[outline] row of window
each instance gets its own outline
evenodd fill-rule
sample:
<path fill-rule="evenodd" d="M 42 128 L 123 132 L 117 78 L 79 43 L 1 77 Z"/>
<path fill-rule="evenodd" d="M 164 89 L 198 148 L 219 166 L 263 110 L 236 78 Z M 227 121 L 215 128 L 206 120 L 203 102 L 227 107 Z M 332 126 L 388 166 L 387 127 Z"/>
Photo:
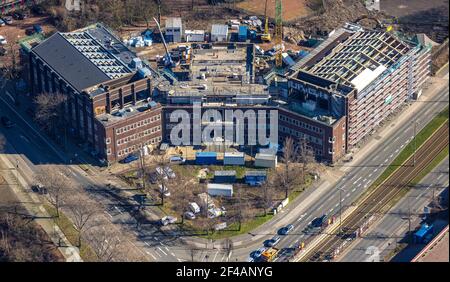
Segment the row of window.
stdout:
<path fill-rule="evenodd" d="M 300 138 L 304 138 L 310 142 L 313 143 L 320 145 L 322 145 L 322 139 L 314 137 L 299 131 L 294 130 L 290 128 L 282 126 L 279 126 L 279 131 L 295 137 Z"/>
<path fill-rule="evenodd" d="M 128 131 L 131 130 L 138 128 L 160 120 L 161 119 L 161 115 L 160 114 L 151 117 L 126 126 L 116 129 L 116 135 L 119 135 Z"/>
<path fill-rule="evenodd" d="M 296 126 L 321 134 L 323 133 L 323 129 L 320 128 L 300 121 L 296 119 L 293 119 L 283 115 L 280 115 L 280 120 Z"/>
<path fill-rule="evenodd" d="M 136 151 L 140 149 L 144 146 L 147 146 L 152 144 L 156 144 L 162 141 L 162 137 L 161 136 L 150 139 L 142 144 L 136 145 L 131 146 L 122 150 L 118 151 L 118 157 L 125 156 Z M 108 156 L 111 152 L 110 149 L 108 149 Z"/>
<path fill-rule="evenodd" d="M 117 140 L 117 145 L 125 144 L 129 142 L 134 141 L 152 134 L 156 132 L 162 131 L 161 130 L 161 126 L 159 125 L 157 126 L 156 126 L 138 133 L 128 136 L 124 138 L 120 139 Z"/>

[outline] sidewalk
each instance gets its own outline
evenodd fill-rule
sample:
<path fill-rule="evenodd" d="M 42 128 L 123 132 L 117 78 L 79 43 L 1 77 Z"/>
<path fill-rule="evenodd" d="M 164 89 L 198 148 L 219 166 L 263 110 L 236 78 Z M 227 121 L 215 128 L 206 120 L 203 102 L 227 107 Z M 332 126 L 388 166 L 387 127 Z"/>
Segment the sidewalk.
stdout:
<path fill-rule="evenodd" d="M 71 244 L 47 212 L 36 195 L 24 191 L 24 187 L 28 187 L 23 177 L 19 174 L 16 176 L 10 173 L 2 173 L 2 175 L 20 202 L 28 212 L 34 219 L 43 229 L 66 260 L 66 262 L 82 262 L 78 248 L 71 245 Z M 0 160 L 8 167 L 14 167 L 5 155 L 0 154 Z"/>

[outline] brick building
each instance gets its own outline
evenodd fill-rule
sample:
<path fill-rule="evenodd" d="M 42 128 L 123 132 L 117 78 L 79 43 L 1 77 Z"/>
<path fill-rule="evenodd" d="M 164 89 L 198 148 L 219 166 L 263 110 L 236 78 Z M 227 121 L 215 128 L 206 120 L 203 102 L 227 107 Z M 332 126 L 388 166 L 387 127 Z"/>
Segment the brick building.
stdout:
<path fill-rule="evenodd" d="M 49 93 L 62 93 L 68 95 L 68 101 L 66 105 L 67 121 L 73 134 L 84 142 L 104 160 L 110 162 L 116 161 L 149 145 L 157 145 L 161 140 L 161 106 L 151 100 L 152 86 L 152 70 L 145 66 L 142 61 L 116 38 L 112 32 L 100 24 L 96 24 L 74 32 L 66 33 L 56 33 L 32 49 L 30 53 L 30 74 L 31 88 L 34 95 L 44 92 Z"/>

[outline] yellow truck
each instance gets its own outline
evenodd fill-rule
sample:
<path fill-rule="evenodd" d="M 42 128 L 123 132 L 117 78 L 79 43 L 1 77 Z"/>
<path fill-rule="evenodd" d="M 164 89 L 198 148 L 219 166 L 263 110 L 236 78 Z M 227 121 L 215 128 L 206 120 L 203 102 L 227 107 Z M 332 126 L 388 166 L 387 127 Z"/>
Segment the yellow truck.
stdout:
<path fill-rule="evenodd" d="M 272 247 L 262 253 L 261 256 L 262 261 L 267 262 L 271 262 L 276 256 L 279 250 L 279 249 Z"/>

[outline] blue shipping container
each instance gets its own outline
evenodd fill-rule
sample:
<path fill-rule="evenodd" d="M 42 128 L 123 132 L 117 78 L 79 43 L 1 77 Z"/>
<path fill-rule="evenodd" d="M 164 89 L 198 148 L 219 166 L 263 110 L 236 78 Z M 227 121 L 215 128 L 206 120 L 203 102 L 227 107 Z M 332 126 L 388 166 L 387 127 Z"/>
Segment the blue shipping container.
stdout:
<path fill-rule="evenodd" d="M 246 184 L 252 186 L 259 186 L 263 184 L 267 179 L 267 172 L 265 171 L 247 171 L 244 178 Z"/>
<path fill-rule="evenodd" d="M 214 182 L 217 183 L 232 183 L 236 182 L 236 171 L 232 170 L 228 171 L 215 171 L 214 176 Z"/>
<path fill-rule="evenodd" d="M 247 40 L 248 34 L 248 27 L 246 26 L 239 26 L 238 41 L 243 42 L 245 42 Z"/>
<path fill-rule="evenodd" d="M 212 165 L 217 164 L 217 153 L 213 152 L 197 152 L 196 155 L 196 164 L 199 165 Z"/>

